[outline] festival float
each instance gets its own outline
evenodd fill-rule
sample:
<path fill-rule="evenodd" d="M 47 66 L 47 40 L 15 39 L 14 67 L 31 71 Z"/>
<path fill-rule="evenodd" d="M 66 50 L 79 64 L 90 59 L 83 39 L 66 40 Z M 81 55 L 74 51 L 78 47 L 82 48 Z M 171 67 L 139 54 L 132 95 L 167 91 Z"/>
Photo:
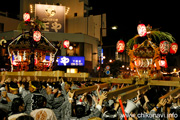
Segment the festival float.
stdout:
<path fill-rule="evenodd" d="M 175 39 L 170 33 L 166 32 L 159 31 L 158 29 L 152 29 L 152 26 L 148 25 L 149 26 L 145 26 L 144 24 L 139 24 L 137 28 L 138 34 L 129 40 L 126 45 L 127 47 L 127 51 L 130 58 L 130 66 L 131 70 L 135 72 L 136 74 L 135 76 L 141 79 L 143 78 L 152 79 L 157 79 L 158 77 L 161 73 L 161 67 L 167 68 L 168 67 L 167 63 L 166 56 L 168 53 L 174 54 L 177 52 L 178 46 L 176 42 L 175 44 Z"/>
<path fill-rule="evenodd" d="M 57 51 L 57 49 L 50 43 L 46 37 L 41 34 L 41 30 L 43 27 L 43 26 L 42 22 L 37 19 L 36 20 L 34 19 L 30 20 L 30 15 L 27 13 L 23 14 L 24 20 L 19 26 L 21 31 L 23 32 L 19 35 L 9 44 L 8 49 L 9 54 L 11 63 L 11 71 L 35 71 L 33 70 L 40 71 L 48 71 L 52 70 L 53 60 L 54 62 L 54 57 Z M 21 28 L 25 28 L 23 27 L 29 28 L 29 31 L 25 31 Z"/>

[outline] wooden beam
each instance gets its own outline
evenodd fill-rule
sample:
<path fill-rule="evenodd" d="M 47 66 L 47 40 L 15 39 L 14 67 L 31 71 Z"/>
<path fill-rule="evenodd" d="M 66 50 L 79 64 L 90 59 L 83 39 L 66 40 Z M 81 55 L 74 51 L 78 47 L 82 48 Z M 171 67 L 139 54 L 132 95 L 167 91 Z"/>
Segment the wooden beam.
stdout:
<path fill-rule="evenodd" d="M 77 95 L 82 94 L 88 92 L 95 91 L 97 89 L 97 85 L 92 85 L 94 86 L 85 87 L 80 89 L 72 90 L 76 93 L 73 94 Z M 109 86 L 109 84 L 107 83 L 102 83 L 104 84 L 99 84 L 100 88 L 104 88 Z"/>
<path fill-rule="evenodd" d="M 158 99 L 160 100 L 161 99 L 165 99 L 169 97 L 171 95 L 173 97 L 174 97 L 178 94 L 180 93 L 180 87 L 177 88 L 169 92 L 163 96 Z"/>
<path fill-rule="evenodd" d="M 139 89 L 140 93 L 141 94 L 146 91 L 151 87 L 147 85 L 144 86 L 140 87 L 129 91 L 125 92 L 121 94 L 120 94 L 122 101 L 126 101 L 127 99 L 131 99 L 137 96 L 137 92 Z"/>
<path fill-rule="evenodd" d="M 157 80 L 150 80 L 148 84 L 148 85 L 152 85 L 163 86 L 175 86 L 180 87 L 180 81 L 171 81 Z"/>
<path fill-rule="evenodd" d="M 112 97 L 117 97 L 118 95 L 122 93 L 136 88 L 136 85 L 130 85 L 125 87 L 112 91 L 108 92 L 107 94 L 107 98 L 108 100 L 114 98 Z"/>
<path fill-rule="evenodd" d="M 88 78 L 89 80 L 94 81 L 98 81 L 110 83 L 119 83 L 132 84 L 133 82 L 133 80 L 132 79 L 128 79 L 114 78 Z"/>

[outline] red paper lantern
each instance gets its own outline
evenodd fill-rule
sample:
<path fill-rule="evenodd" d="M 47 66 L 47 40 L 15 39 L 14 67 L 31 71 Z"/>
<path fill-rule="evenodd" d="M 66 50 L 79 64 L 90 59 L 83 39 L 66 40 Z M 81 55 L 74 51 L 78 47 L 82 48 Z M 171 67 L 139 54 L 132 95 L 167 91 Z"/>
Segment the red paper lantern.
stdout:
<path fill-rule="evenodd" d="M 160 50 L 161 53 L 164 54 L 168 54 L 170 48 L 169 43 L 168 41 L 161 41 L 159 46 Z"/>
<path fill-rule="evenodd" d="M 30 20 L 30 14 L 28 13 L 24 13 L 23 15 L 23 19 L 25 22 L 29 22 Z"/>
<path fill-rule="evenodd" d="M 70 44 L 69 40 L 65 40 L 63 43 L 64 48 L 68 48 Z"/>
<path fill-rule="evenodd" d="M 170 49 L 170 53 L 173 54 L 175 54 L 177 52 L 178 48 L 178 44 L 176 43 L 171 43 Z"/>
<path fill-rule="evenodd" d="M 38 42 L 39 40 L 40 42 L 41 36 L 41 32 L 37 31 L 34 31 L 33 36 L 34 41 Z"/>
<path fill-rule="evenodd" d="M 137 30 L 140 37 L 146 36 L 147 32 L 146 27 L 144 24 L 140 24 L 137 26 Z"/>
<path fill-rule="evenodd" d="M 124 41 L 123 40 L 119 40 L 117 43 L 116 49 L 117 47 L 117 52 L 123 53 L 122 52 L 124 51 L 125 45 Z"/>

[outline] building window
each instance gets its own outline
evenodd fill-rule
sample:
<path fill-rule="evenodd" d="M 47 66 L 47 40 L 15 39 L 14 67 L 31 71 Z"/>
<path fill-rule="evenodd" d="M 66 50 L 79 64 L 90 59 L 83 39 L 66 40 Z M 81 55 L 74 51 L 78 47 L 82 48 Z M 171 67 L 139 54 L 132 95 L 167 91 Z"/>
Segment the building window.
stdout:
<path fill-rule="evenodd" d="M 77 17 L 77 13 L 74 13 L 74 17 Z"/>
<path fill-rule="evenodd" d="M 4 23 L 0 23 L 0 32 L 4 32 Z"/>

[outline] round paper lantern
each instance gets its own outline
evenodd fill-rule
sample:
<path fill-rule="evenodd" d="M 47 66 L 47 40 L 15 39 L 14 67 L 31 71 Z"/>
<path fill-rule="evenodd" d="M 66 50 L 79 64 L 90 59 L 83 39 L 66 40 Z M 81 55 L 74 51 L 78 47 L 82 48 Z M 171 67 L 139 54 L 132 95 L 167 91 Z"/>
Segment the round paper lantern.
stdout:
<path fill-rule="evenodd" d="M 161 41 L 159 46 L 160 50 L 161 53 L 164 54 L 168 54 L 170 48 L 169 43 L 168 41 Z"/>
<path fill-rule="evenodd" d="M 124 41 L 123 40 L 119 40 L 117 43 L 116 49 L 117 47 L 117 52 L 123 53 L 122 52 L 124 51 L 125 45 Z"/>
<path fill-rule="evenodd" d="M 140 37 L 146 36 L 147 32 L 146 27 L 144 24 L 140 24 L 137 26 L 137 30 Z"/>
<path fill-rule="evenodd" d="M 63 43 L 64 48 L 68 48 L 70 44 L 69 40 L 65 40 Z"/>
<path fill-rule="evenodd" d="M 170 49 L 170 53 L 173 54 L 175 54 L 177 52 L 178 48 L 178 44 L 176 43 L 171 43 Z"/>
<path fill-rule="evenodd" d="M 30 14 L 28 13 L 24 13 L 23 15 L 23 19 L 25 22 L 29 22 L 30 20 Z"/>
<path fill-rule="evenodd" d="M 34 41 L 38 42 L 39 40 L 40 42 L 41 36 L 41 32 L 37 31 L 34 31 L 33 36 Z"/>

